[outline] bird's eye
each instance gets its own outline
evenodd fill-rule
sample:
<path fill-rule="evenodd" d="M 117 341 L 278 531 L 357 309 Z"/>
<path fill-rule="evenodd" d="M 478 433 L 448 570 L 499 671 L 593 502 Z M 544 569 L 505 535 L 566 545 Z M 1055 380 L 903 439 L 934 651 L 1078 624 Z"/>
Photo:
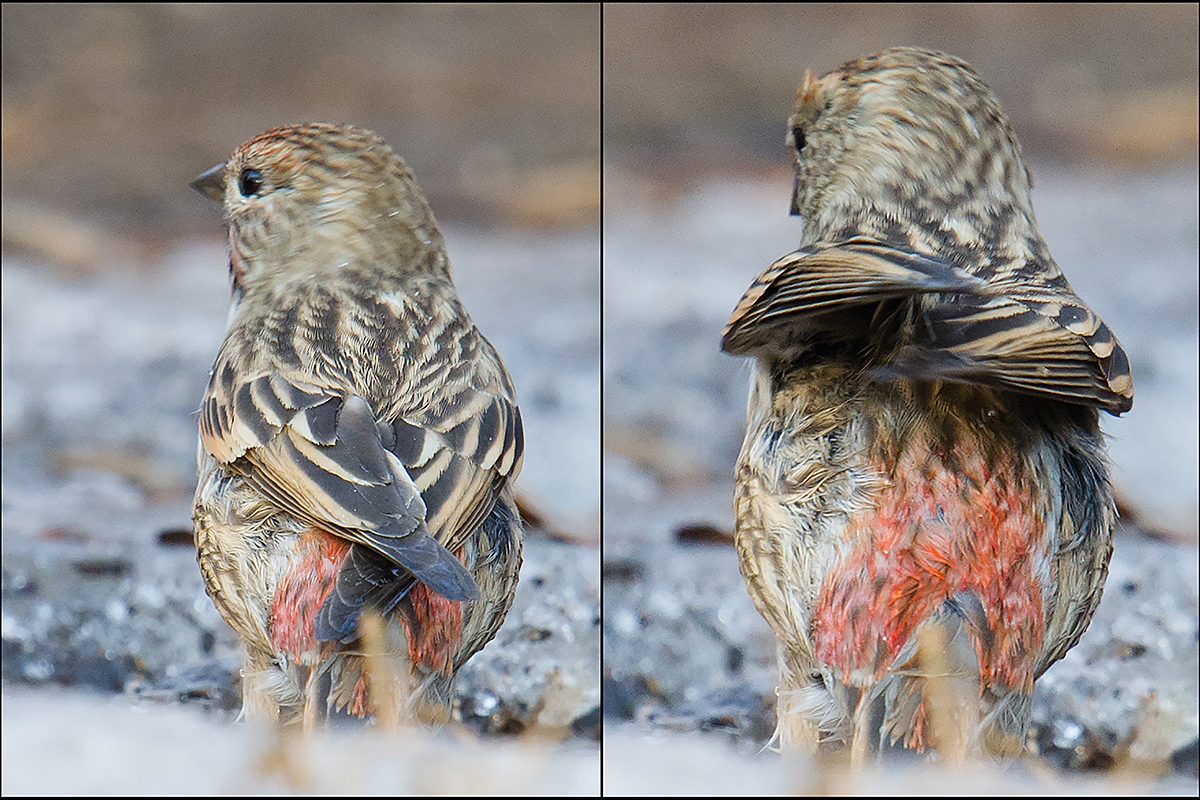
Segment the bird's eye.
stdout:
<path fill-rule="evenodd" d="M 799 151 L 803 149 L 806 143 L 806 139 L 804 131 L 799 125 L 793 128 L 792 133 L 796 150 Z"/>
<path fill-rule="evenodd" d="M 262 188 L 264 183 L 262 175 L 258 170 L 251 168 L 244 168 L 241 172 L 238 179 L 238 186 L 239 190 L 244 197 L 250 197 L 258 193 Z"/>

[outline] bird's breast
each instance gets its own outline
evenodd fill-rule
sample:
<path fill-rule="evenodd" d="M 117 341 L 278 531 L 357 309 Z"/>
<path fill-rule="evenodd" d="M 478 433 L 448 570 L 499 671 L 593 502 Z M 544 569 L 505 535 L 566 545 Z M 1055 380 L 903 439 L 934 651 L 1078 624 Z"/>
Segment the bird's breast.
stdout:
<path fill-rule="evenodd" d="M 1024 688 L 1032 685 L 1033 666 L 1045 632 L 1045 583 L 1050 574 L 1047 531 L 1053 506 L 1047 494 L 1055 490 L 1034 481 L 1020 447 L 997 447 L 994 431 L 922 404 L 904 387 L 875 383 L 850 368 L 824 364 L 772 379 L 761 366 L 751 397 L 748 431 L 738 464 L 737 539 L 744 572 L 759 606 L 777 629 L 799 624 L 816 660 L 853 682 L 871 682 L 888 670 L 920 624 L 964 592 L 979 601 L 985 621 L 977 641 L 981 667 L 991 682 Z"/>

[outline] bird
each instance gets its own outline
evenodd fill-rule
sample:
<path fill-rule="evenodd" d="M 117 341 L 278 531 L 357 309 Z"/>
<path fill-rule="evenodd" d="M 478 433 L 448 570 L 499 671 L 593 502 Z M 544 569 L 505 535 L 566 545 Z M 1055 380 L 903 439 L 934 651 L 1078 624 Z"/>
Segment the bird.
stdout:
<path fill-rule="evenodd" d="M 801 246 L 759 275 L 736 305 L 722 333 L 724 352 L 753 358 L 745 437 L 735 468 L 735 545 L 748 592 L 776 636 L 779 668 L 775 741 L 784 751 L 841 750 L 859 765 L 890 752 L 934 748 L 955 758 L 1026 753 L 1034 681 L 1079 641 L 1100 600 L 1110 558 L 1116 512 L 1099 411 L 1118 416 L 1133 407 L 1129 359 L 1108 326 L 1074 293 L 1039 232 L 1031 199 L 1032 180 L 1014 130 L 995 95 L 969 63 L 943 52 L 898 46 L 845 64 L 819 78 L 806 71 L 787 127 L 786 142 L 794 173 L 790 212 L 804 219 Z"/>
<path fill-rule="evenodd" d="M 243 716 L 312 727 L 320 718 L 380 715 L 385 687 L 374 685 L 365 654 L 378 647 L 397 654 L 408 673 L 411 707 L 434 708 L 434 719 L 447 719 L 456 672 L 493 638 L 512 604 L 521 566 L 523 531 L 511 488 L 523 461 L 524 432 L 512 382 L 498 353 L 473 323 L 457 296 L 441 231 L 407 164 L 375 133 L 349 125 L 313 123 L 273 128 L 251 139 L 191 184 L 204 195 L 222 203 L 228 236 L 232 298 L 226 331 L 199 409 L 198 483 L 192 508 L 197 556 L 206 591 L 244 646 Z M 363 641 L 363 625 L 381 617 L 385 636 Z"/>

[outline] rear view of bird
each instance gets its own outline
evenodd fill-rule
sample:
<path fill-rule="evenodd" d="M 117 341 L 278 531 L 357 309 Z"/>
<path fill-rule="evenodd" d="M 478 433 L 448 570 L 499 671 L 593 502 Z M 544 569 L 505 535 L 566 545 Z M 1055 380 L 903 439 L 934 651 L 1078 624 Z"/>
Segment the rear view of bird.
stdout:
<path fill-rule="evenodd" d="M 888 747 L 1017 753 L 1024 748 L 1034 681 L 1080 639 L 1099 601 L 1107 572 L 1116 515 L 1098 410 L 1118 415 L 1131 409 L 1133 392 L 1127 358 L 1112 332 L 1072 290 L 1038 231 L 1031 200 L 1032 181 L 1011 126 L 992 92 L 967 62 L 925 49 L 895 48 L 845 64 L 821 78 L 806 74 L 786 134 L 796 176 L 791 211 L 805 219 L 802 246 L 763 272 L 737 304 L 723 334 L 724 351 L 755 358 L 746 435 L 736 469 L 736 545 L 749 593 L 777 636 L 780 668 L 777 735 L 786 748 L 844 741 L 857 762 Z"/>
<path fill-rule="evenodd" d="M 200 409 L 199 481 L 193 505 L 199 565 L 211 599 L 245 644 L 244 713 L 285 721 L 339 710 L 361 716 L 378 712 L 359 624 L 369 614 L 384 620 L 383 647 L 400 652 L 417 695 L 446 709 L 457 670 L 495 635 L 512 602 L 521 562 L 522 531 L 510 488 L 522 465 L 523 434 L 512 383 L 496 351 L 476 328 L 457 298 L 439 228 L 407 165 L 376 134 L 349 126 L 312 124 L 271 129 L 240 146 L 228 160 L 198 177 L 193 186 L 224 205 L 233 295 L 226 338 L 217 355 Z"/>

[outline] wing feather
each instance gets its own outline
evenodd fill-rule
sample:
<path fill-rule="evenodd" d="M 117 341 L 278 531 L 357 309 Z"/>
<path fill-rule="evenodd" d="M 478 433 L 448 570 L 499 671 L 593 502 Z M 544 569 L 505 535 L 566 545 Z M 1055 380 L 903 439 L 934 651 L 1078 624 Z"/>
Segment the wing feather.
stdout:
<path fill-rule="evenodd" d="M 846 324 L 845 311 L 899 299 L 911 302 L 911 321 L 898 332 L 900 340 L 879 348 L 880 362 L 869 366 L 875 379 L 943 380 L 973 383 L 1041 395 L 1065 402 L 1096 406 L 1116 415 L 1131 409 L 1133 392 L 1128 359 L 1109 327 L 1061 281 L 1014 285 L 983 279 L 948 261 L 858 237 L 841 243 L 812 245 L 784 257 L 759 276 L 736 307 L 724 331 L 723 349 L 731 353 L 770 353 L 791 335 Z M 881 333 L 865 324 L 862 330 L 840 332 L 844 337 L 870 340 Z M 1026 263 L 1020 274 L 1032 274 Z"/>
<path fill-rule="evenodd" d="M 370 549 L 407 568 L 436 591 L 455 600 L 478 596 L 474 580 L 453 554 L 487 516 L 508 479 L 520 470 L 522 437 L 519 412 L 509 397 L 465 386 L 416 418 L 377 421 L 364 398 L 277 372 L 237 382 L 227 356 L 220 357 L 199 415 L 201 438 L 206 449 L 290 515 Z"/>

